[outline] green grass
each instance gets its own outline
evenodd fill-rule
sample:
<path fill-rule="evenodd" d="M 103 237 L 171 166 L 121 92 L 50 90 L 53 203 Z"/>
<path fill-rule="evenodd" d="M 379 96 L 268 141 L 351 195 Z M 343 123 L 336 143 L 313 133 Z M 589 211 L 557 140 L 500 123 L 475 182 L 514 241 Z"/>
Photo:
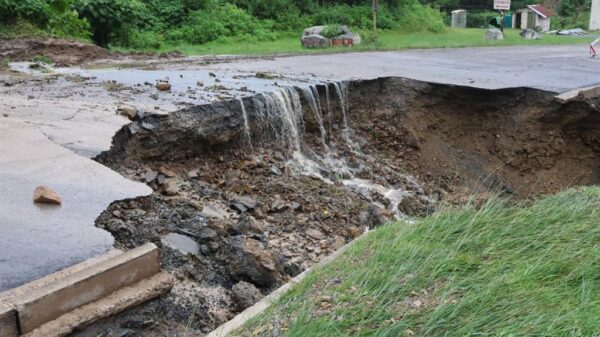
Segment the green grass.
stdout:
<path fill-rule="evenodd" d="M 351 48 L 319 49 L 306 49 L 301 47 L 298 34 L 281 34 L 277 40 L 271 41 L 238 41 L 234 40 L 220 41 L 215 41 L 200 45 L 172 45 L 164 44 L 158 51 L 165 52 L 177 50 L 189 55 L 262 55 L 282 53 L 312 53 L 354 51 L 387 50 L 396 50 L 416 48 L 431 48 L 493 46 L 524 45 L 572 44 L 589 43 L 594 39 L 590 37 L 571 37 L 552 35 L 543 35 L 541 40 L 524 40 L 518 34 L 520 30 L 507 30 L 505 41 L 488 41 L 484 39 L 485 29 L 449 29 L 445 32 L 439 33 L 410 33 L 398 31 L 383 31 L 379 32 L 380 45 L 368 45 L 364 44 Z M 115 49 L 124 51 L 128 49 L 117 48 Z"/>
<path fill-rule="evenodd" d="M 478 210 L 468 206 L 458 209 L 446 209 L 414 224 L 399 223 L 378 228 L 356 242 L 343 256 L 325 268 L 314 271 L 262 315 L 251 321 L 238 335 L 245 336 L 271 336 L 274 327 L 284 336 L 377 336 L 381 337 L 404 336 L 600 336 L 600 186 L 570 190 L 529 204 L 509 205 L 496 200 L 488 203 Z"/>

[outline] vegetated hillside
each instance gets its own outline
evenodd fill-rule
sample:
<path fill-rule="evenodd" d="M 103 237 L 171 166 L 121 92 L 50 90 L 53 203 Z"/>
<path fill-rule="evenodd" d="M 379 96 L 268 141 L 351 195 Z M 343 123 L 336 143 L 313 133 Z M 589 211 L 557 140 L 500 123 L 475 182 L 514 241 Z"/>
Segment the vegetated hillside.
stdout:
<path fill-rule="evenodd" d="M 497 200 L 489 202 L 477 210 L 469 205 L 459 209 L 450 208 L 411 224 L 403 222 L 378 228 L 358 241 L 338 261 L 313 273 L 264 314 L 251 322 L 239 335 L 270 336 L 273 329 L 279 330 L 281 336 L 544 336 L 597 336 L 600 326 L 600 283 L 598 279 L 600 254 L 600 187 L 576 188 L 529 204 L 509 205 Z"/>
<path fill-rule="evenodd" d="M 371 38 L 368 30 L 371 26 L 371 0 L 0 0 L 0 36 L 31 35 L 47 35 L 91 39 L 100 46 L 118 46 L 132 48 L 158 48 L 163 44 L 201 44 L 211 41 L 219 40 L 224 42 L 277 40 L 283 33 L 294 31 L 297 35 L 303 28 L 314 25 L 330 25 L 345 24 Z M 448 12 L 459 7 L 470 9 L 472 26 L 486 26 L 491 15 L 492 1 L 458 0 L 379 0 L 380 6 L 377 23 L 379 29 L 402 29 L 418 32 L 426 31 L 439 32 L 444 30 L 444 20 L 448 20 Z M 554 0 L 550 7 L 560 10 L 560 15 L 570 19 L 554 21 L 558 24 L 567 26 L 583 22 L 590 3 L 583 0 Z M 519 8 L 526 3 L 521 0 L 513 1 L 513 8 Z"/>

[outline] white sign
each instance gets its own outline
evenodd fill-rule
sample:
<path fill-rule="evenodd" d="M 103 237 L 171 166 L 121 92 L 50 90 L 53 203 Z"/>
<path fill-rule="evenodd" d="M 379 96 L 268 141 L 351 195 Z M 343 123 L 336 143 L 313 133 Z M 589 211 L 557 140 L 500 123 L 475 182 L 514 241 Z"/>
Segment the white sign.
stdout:
<path fill-rule="evenodd" d="M 496 10 L 510 10 L 510 6 L 511 2 L 510 0 L 494 0 L 494 7 L 492 7 Z"/>

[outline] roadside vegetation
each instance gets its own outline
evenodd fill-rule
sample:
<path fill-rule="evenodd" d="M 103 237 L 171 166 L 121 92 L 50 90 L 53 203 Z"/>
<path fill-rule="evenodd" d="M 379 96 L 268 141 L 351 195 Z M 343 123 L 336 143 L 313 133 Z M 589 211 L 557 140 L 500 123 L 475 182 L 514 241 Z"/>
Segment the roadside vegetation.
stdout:
<path fill-rule="evenodd" d="M 299 45 L 299 36 L 304 28 L 315 25 L 339 26 L 346 25 L 363 36 L 364 49 L 392 49 L 422 47 L 446 47 L 532 43 L 539 42 L 523 42 L 511 32 L 506 42 L 485 42 L 479 30 L 468 32 L 449 30 L 449 11 L 463 7 L 469 10 L 469 26 L 473 28 L 487 28 L 489 22 L 497 13 L 489 11 L 493 1 L 455 0 L 381 0 L 377 23 L 379 34 L 371 33 L 371 0 L 148 0 L 0 0 L 0 37 L 44 36 L 65 37 L 91 41 L 103 47 L 132 50 L 182 50 L 189 53 L 227 53 L 244 54 L 303 51 Z M 560 14 L 553 21 L 556 28 L 582 27 L 589 16 L 589 1 L 577 0 L 556 0 L 548 4 Z M 570 43 L 574 41 L 544 35 L 543 43 Z M 512 8 L 519 8 L 530 2 L 523 0 L 513 0 Z"/>
<path fill-rule="evenodd" d="M 262 315 L 249 322 L 237 335 L 272 336 L 275 329 L 279 336 L 539 336 L 599 336 L 600 284 L 599 280 L 600 251 L 600 187 L 587 187 L 569 190 L 534 202 L 514 205 L 495 199 L 478 208 L 469 205 L 459 208 L 450 207 L 412 224 L 401 222 L 376 229 L 357 241 L 337 260 L 328 266 L 314 271 Z"/>

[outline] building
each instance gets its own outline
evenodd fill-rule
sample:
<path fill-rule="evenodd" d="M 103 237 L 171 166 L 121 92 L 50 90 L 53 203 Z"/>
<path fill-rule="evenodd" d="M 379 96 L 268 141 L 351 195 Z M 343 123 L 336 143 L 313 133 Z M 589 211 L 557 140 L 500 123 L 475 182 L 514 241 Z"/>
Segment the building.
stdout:
<path fill-rule="evenodd" d="M 589 29 L 592 30 L 597 31 L 595 30 L 600 30 L 600 0 L 592 0 L 591 10 L 590 21 Z"/>
<path fill-rule="evenodd" d="M 514 21 L 513 19 L 512 28 L 523 29 L 535 29 L 543 32 L 550 30 L 550 21 L 553 14 L 549 9 L 547 9 L 541 5 L 537 4 L 538 5 L 528 5 L 521 9 L 516 11 Z"/>

